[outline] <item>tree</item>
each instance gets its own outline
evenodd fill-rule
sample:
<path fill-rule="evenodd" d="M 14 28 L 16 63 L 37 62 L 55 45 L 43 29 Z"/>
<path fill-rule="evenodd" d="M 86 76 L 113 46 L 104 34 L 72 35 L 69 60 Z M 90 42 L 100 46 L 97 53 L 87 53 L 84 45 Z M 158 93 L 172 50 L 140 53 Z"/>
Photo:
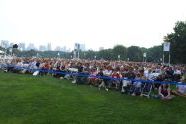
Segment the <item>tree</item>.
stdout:
<path fill-rule="evenodd" d="M 85 58 L 88 59 L 92 59 L 90 60 L 94 59 L 95 54 L 96 55 L 94 51 L 92 50 L 88 50 L 90 51 L 85 52 Z"/>
<path fill-rule="evenodd" d="M 98 56 L 99 59 L 110 60 L 114 60 L 114 56 L 112 50 L 113 49 L 107 49 L 99 51 Z"/>
<path fill-rule="evenodd" d="M 148 49 L 147 54 L 147 61 L 150 62 L 160 62 L 161 61 L 160 58 L 162 58 L 162 53 L 163 53 L 162 49 L 162 45 L 158 45 L 160 46 L 155 46 Z"/>
<path fill-rule="evenodd" d="M 131 59 L 129 60 L 132 61 L 142 61 L 143 59 L 143 54 L 141 49 L 139 48 L 141 47 L 135 46 L 130 46 L 132 47 L 128 47 L 127 52 L 127 58 Z"/>
<path fill-rule="evenodd" d="M 120 59 L 122 60 L 126 60 L 127 58 L 127 48 L 121 45 L 118 45 L 114 47 L 112 51 L 113 53 L 113 59 L 116 60 L 118 59 L 118 55 L 120 55 Z"/>
<path fill-rule="evenodd" d="M 171 56 L 171 62 L 174 63 L 186 63 L 186 22 L 178 21 L 175 26 L 174 28 L 174 32 L 169 34 L 168 35 L 164 37 L 164 41 L 166 42 L 170 42 L 171 44 L 170 52 Z"/>

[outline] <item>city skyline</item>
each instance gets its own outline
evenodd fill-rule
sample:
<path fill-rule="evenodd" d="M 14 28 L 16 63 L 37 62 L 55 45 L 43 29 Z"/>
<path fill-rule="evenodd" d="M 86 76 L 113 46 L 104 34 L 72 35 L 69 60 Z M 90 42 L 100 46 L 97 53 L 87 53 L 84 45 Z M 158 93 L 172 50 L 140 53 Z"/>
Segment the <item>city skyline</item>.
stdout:
<path fill-rule="evenodd" d="M 44 51 L 56 51 L 71 52 L 73 50 L 75 49 L 66 48 L 68 47 L 65 46 L 60 46 L 52 47 L 52 44 L 50 42 L 46 44 L 38 45 L 37 45 L 33 43 L 27 43 L 27 44 L 23 42 L 14 42 L 14 43 L 10 41 L 6 40 L 0 40 L 0 46 L 7 49 L 7 48 L 11 48 L 14 44 L 17 44 L 18 45 L 18 49 L 22 51 L 23 49 L 23 51 L 28 50 L 35 49 L 33 50 Z M 84 44 L 80 44 L 83 45 L 83 48 L 81 48 L 84 52 L 85 50 L 85 46 Z"/>
<path fill-rule="evenodd" d="M 65 46 L 68 48 L 73 49 L 75 43 L 86 44 L 87 49 L 99 50 L 100 47 L 104 47 L 105 49 L 110 48 L 118 44 L 128 47 L 133 45 L 148 48 L 163 43 L 163 37 L 172 32 L 176 22 L 179 21 L 186 21 L 186 8 L 185 10 L 186 1 L 184 0 L 120 0 L 67 0 L 69 1 L 61 0 L 0 0 L 0 40 L 8 40 L 14 43 L 21 41 L 27 44 L 32 43 L 38 46 L 46 44 L 50 42 L 55 49 L 58 46 Z"/>

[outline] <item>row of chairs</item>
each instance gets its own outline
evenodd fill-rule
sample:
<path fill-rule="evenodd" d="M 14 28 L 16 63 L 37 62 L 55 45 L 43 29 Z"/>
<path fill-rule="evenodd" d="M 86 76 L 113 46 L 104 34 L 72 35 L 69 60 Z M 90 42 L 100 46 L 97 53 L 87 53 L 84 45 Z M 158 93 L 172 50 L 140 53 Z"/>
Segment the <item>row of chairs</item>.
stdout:
<path fill-rule="evenodd" d="M 133 82 L 129 80 L 123 80 L 122 82 L 122 86 L 121 93 L 124 93 L 134 95 L 147 96 L 145 97 L 150 98 L 150 96 L 152 92 L 153 87 L 153 83 L 141 82 Z"/>
<path fill-rule="evenodd" d="M 88 82 L 89 78 L 88 80 L 88 75 L 84 76 L 77 76 L 74 83 L 80 84 L 84 84 L 88 83 L 86 84 L 97 86 L 100 90 L 103 86 L 104 89 L 108 91 L 108 89 L 116 88 L 118 90 L 122 92 L 120 93 L 135 95 L 139 95 L 144 96 L 150 98 L 152 91 L 154 87 L 154 84 L 149 82 L 144 82 L 128 80 L 126 79 L 121 81 L 113 79 L 109 78 L 111 79 L 96 79 L 96 83 L 92 84 L 94 83 L 90 83 Z M 113 86 L 117 86 L 115 85 L 119 85 L 118 88 Z"/>

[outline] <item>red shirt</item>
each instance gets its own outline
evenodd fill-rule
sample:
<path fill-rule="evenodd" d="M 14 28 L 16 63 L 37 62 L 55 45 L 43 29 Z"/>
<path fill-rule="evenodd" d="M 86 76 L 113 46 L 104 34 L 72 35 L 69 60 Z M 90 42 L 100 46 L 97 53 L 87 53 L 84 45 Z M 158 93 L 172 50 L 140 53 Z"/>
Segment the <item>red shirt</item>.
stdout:
<path fill-rule="evenodd" d="M 112 76 L 112 78 L 120 78 L 120 75 L 117 73 L 113 73 Z"/>

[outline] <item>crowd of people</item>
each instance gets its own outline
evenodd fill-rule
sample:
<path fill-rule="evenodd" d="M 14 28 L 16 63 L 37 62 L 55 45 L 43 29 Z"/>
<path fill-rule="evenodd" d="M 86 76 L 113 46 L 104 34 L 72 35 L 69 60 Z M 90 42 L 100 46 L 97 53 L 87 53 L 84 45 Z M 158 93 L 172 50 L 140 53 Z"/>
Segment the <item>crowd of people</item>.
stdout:
<path fill-rule="evenodd" d="M 25 73 L 29 73 L 35 75 L 45 75 L 49 74 L 56 78 L 72 80 L 72 83 L 81 84 L 85 84 L 98 87 L 99 89 L 103 88 L 107 91 L 112 90 L 116 90 L 122 93 L 127 94 L 134 96 L 144 96 L 157 98 L 164 99 L 168 100 L 173 98 L 173 95 L 186 96 L 186 85 L 184 85 L 186 72 L 186 66 L 182 65 L 164 65 L 156 63 L 136 62 L 116 61 L 94 60 L 67 59 L 57 58 L 16 58 L 9 60 L 1 60 L 0 68 L 6 72 Z M 176 82 L 176 85 L 173 84 Z"/>

